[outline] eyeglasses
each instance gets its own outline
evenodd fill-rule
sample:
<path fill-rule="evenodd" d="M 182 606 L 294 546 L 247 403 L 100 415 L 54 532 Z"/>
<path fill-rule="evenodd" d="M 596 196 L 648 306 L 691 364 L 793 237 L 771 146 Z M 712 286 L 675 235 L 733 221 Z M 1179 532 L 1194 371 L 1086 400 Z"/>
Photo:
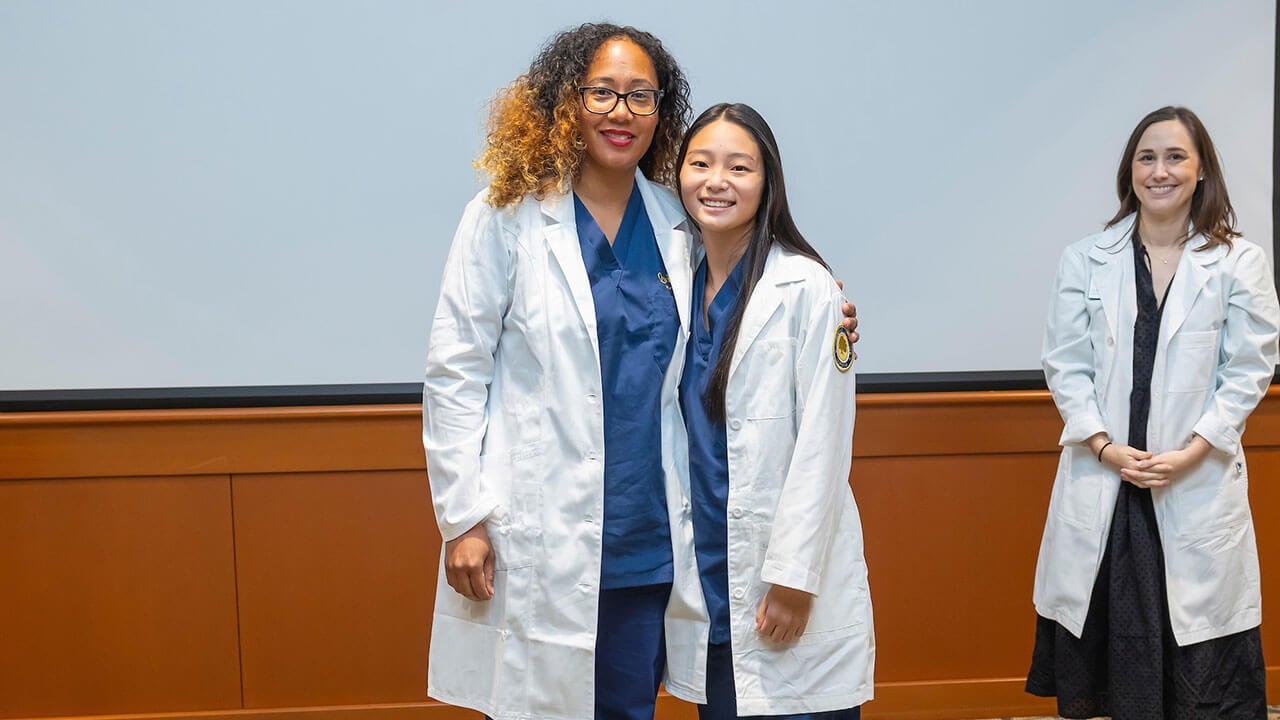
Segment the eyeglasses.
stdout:
<path fill-rule="evenodd" d="M 660 90 L 652 89 L 638 89 L 623 94 L 606 87 L 594 86 L 578 87 L 584 108 L 592 114 L 609 114 L 615 109 L 619 101 L 625 102 L 627 109 L 635 116 L 650 116 L 657 112 L 660 100 L 664 93 Z"/>

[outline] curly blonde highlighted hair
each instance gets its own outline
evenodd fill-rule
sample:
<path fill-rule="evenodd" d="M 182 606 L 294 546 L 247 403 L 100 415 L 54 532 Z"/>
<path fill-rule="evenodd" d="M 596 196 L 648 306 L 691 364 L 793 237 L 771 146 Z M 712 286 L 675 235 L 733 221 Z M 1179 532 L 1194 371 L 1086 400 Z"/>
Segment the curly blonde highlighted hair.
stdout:
<path fill-rule="evenodd" d="M 655 36 L 631 27 L 590 23 L 560 33 L 547 43 L 529 69 L 495 97 L 492 101 L 485 150 L 475 165 L 489 176 L 488 204 L 498 208 L 510 206 L 528 195 L 541 198 L 550 192 L 566 189 L 578 174 L 585 152 L 578 119 L 579 99 L 577 89 L 601 45 L 612 39 L 624 38 L 638 44 L 653 62 L 663 94 L 658 111 L 659 121 L 652 143 L 638 164 L 644 175 L 657 182 L 674 186 L 677 174 L 675 165 L 684 129 L 691 114 L 688 85 L 677 63 Z"/>

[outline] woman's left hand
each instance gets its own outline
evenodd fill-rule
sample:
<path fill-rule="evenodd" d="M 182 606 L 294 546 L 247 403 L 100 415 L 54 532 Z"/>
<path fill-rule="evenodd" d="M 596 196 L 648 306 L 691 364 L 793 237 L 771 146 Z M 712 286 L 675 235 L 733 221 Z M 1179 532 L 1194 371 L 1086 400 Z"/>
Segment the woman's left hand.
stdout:
<path fill-rule="evenodd" d="M 774 584 L 766 594 L 759 607 L 756 616 L 756 629 L 759 634 L 775 643 L 790 643 L 798 639 L 803 633 L 809 617 L 813 596 L 803 591 Z"/>
<path fill-rule="evenodd" d="M 1122 469 L 1120 473 L 1123 480 L 1143 488 L 1164 487 L 1194 468 L 1205 458 L 1211 448 L 1210 444 L 1199 435 L 1193 435 L 1192 440 L 1185 449 L 1161 453 L 1138 463 L 1139 469 Z"/>

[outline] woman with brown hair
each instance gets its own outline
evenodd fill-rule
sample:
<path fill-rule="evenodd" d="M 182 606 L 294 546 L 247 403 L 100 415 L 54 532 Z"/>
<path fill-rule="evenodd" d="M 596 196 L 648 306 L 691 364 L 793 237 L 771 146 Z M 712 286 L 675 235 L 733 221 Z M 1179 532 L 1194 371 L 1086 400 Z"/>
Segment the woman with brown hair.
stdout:
<path fill-rule="evenodd" d="M 1187 108 L 1165 107 L 1146 115 L 1131 134 L 1116 177 L 1120 208 L 1102 232 L 1069 246 L 1062 257 L 1042 352 L 1046 379 L 1066 427 L 1037 567 L 1034 600 L 1039 617 L 1028 692 L 1057 698 L 1059 714 L 1070 719 L 1109 715 L 1117 719 L 1265 718 L 1265 667 L 1261 656 L 1259 566 L 1247 491 L 1248 472 L 1240 440 L 1247 418 L 1267 390 L 1276 368 L 1280 314 L 1271 270 L 1263 250 L 1240 237 L 1213 143 L 1199 119 Z"/>
<path fill-rule="evenodd" d="M 556 35 L 523 74 L 496 99 L 481 166 L 491 184 L 468 204 L 452 244 L 431 333 L 424 397 L 424 441 L 437 520 L 445 543 L 433 619 L 428 683 L 431 696 L 503 719 L 536 717 L 651 719 L 665 663 L 664 632 L 698 626 L 704 617 L 692 548 L 689 495 L 674 471 L 684 450 L 675 438 L 681 415 L 676 400 L 689 317 L 691 239 L 680 202 L 670 191 L 682 133 L 689 116 L 689 88 L 675 60 L 654 36 L 630 27 L 587 23 Z"/>

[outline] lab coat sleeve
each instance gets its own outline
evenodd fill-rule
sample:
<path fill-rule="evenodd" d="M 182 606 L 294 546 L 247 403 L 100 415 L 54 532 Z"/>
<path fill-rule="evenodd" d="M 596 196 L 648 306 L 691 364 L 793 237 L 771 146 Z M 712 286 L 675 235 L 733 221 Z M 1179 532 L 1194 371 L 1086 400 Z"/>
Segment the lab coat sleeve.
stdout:
<path fill-rule="evenodd" d="M 841 494 L 848 492 L 855 410 L 855 371 L 840 372 L 835 365 L 833 345 L 842 317 L 840 308 L 844 300 L 836 285 L 827 278 L 829 286 L 806 292 L 807 315 L 799 343 L 795 373 L 797 427 L 794 451 L 782 487 L 761 572 L 762 581 L 800 590 L 816 595 L 836 534 L 842 505 Z"/>
<path fill-rule="evenodd" d="M 1275 286 L 1268 263 L 1262 251 L 1254 244 L 1241 242 L 1232 250 L 1240 253 L 1231 276 L 1222 331 L 1215 389 L 1207 409 L 1192 429 L 1219 450 L 1233 454 L 1237 451 L 1247 418 L 1266 392 L 1274 375 L 1277 358 L 1277 340 L 1280 316 Z"/>
<path fill-rule="evenodd" d="M 1097 433 L 1107 431 L 1098 403 L 1095 385 L 1095 354 L 1090 334 L 1090 316 L 1086 300 L 1088 288 L 1087 255 L 1078 245 L 1067 248 L 1061 257 L 1042 345 L 1042 365 L 1048 386 L 1064 423 L 1064 429 L 1059 441 L 1062 446 L 1080 444 Z"/>
<path fill-rule="evenodd" d="M 480 470 L 480 458 L 489 416 L 489 389 L 495 373 L 495 355 L 505 314 L 509 306 L 514 271 L 513 244 L 497 213 L 478 197 L 468 205 L 459 224 L 443 273 L 440 296 L 430 332 L 423 405 L 423 438 L 435 515 L 444 541 L 452 540 L 485 519 L 498 506 L 498 498 L 483 486 Z"/>

